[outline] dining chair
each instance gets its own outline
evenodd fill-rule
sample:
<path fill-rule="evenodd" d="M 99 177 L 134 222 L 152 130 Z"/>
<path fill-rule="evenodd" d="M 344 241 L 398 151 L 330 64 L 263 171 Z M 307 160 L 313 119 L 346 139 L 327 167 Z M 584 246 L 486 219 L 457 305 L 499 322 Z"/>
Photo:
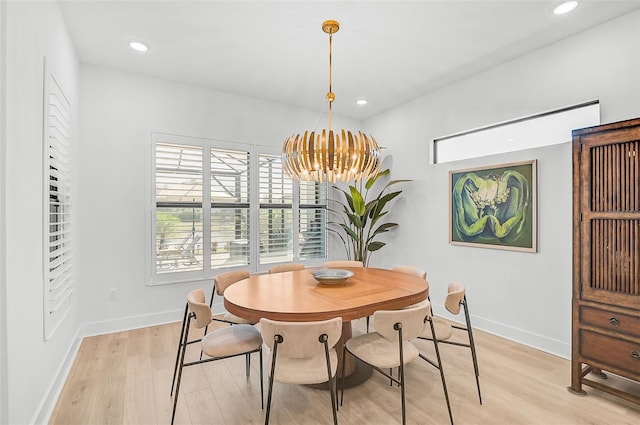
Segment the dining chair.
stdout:
<path fill-rule="evenodd" d="M 415 276 L 419 277 L 426 280 L 427 273 L 425 270 L 409 265 L 396 265 L 391 268 L 392 271 L 396 271 Z"/>
<path fill-rule="evenodd" d="M 246 324 L 240 324 L 214 330 L 197 339 L 189 339 L 189 335 L 191 324 L 197 329 L 201 329 L 210 324 L 213 318 L 211 309 L 206 303 L 204 291 L 200 289 L 196 289 L 188 294 L 185 318 L 184 317 L 178 348 L 179 359 L 174 370 L 171 393 L 174 397 L 171 424 L 174 422 L 183 368 L 189 366 L 245 355 L 248 356 L 253 353 L 258 353 L 260 358 L 260 372 L 261 406 L 264 409 L 263 383 L 262 338 L 259 331 L 253 326 Z M 192 361 L 185 361 L 187 346 L 199 342 L 202 351 L 207 357 Z M 250 373 L 249 363 L 246 362 L 246 376 L 248 377 Z M 172 393 L 175 387 L 175 395 Z"/>
<path fill-rule="evenodd" d="M 364 267 L 364 265 L 362 261 L 349 260 L 332 260 L 330 261 L 326 261 L 323 265 L 327 268 L 352 267 Z"/>
<path fill-rule="evenodd" d="M 410 265 L 396 265 L 391 268 L 391 270 L 407 274 L 421 278 L 427 281 L 427 274 L 426 270 Z M 428 295 L 426 299 L 430 301 L 430 295 Z M 430 313 L 433 317 L 432 305 Z"/>
<path fill-rule="evenodd" d="M 454 324 L 439 317 L 433 319 L 436 337 L 434 339 L 431 329 L 427 329 L 419 338 L 427 340 L 436 340 L 442 343 L 470 348 L 473 363 L 480 405 L 482 400 L 479 378 L 479 371 L 477 357 L 468 307 L 465 288 L 460 282 L 451 282 L 448 286 L 448 292 L 445 301 L 445 307 L 451 314 L 458 315 L 463 308 L 466 326 Z M 459 342 L 451 340 L 455 330 L 466 331 L 468 343 Z"/>
<path fill-rule="evenodd" d="M 450 419 L 452 425 L 453 421 L 446 384 L 436 340 L 433 341 L 436 349 L 437 363 L 432 361 L 422 354 L 419 350 L 411 341 L 423 333 L 427 322 L 432 327 L 430 304 L 427 300 L 418 305 L 410 308 L 399 310 L 386 310 L 376 311 L 373 316 L 373 327 L 375 332 L 364 334 L 350 339 L 346 342 L 342 362 L 342 376 L 344 376 L 344 367 L 347 353 L 372 366 L 374 370 L 385 376 L 400 387 L 402 414 L 402 423 L 406 425 L 405 378 L 405 365 L 419 357 L 439 369 Z M 388 373 L 384 370 L 391 370 L 398 367 L 398 379 L 390 372 Z M 344 398 L 344 385 L 342 385 L 340 405 L 342 405 Z"/>
<path fill-rule="evenodd" d="M 250 274 L 248 270 L 237 270 L 228 272 L 221 273 L 215 276 L 213 280 L 213 288 L 209 304 L 212 308 L 214 297 L 216 295 L 223 297 L 226 289 L 233 284 L 241 280 L 249 278 Z M 226 312 L 222 318 L 218 318 L 214 317 L 213 320 L 230 324 L 251 324 L 248 320 Z"/>
<path fill-rule="evenodd" d="M 305 268 L 305 265 L 301 263 L 288 263 L 286 264 L 282 264 L 273 266 L 268 269 L 269 274 L 270 273 L 277 273 L 291 271 L 301 270 Z"/>
<path fill-rule="evenodd" d="M 265 421 L 265 425 L 269 423 L 273 386 L 274 381 L 292 384 L 315 384 L 328 382 L 334 425 L 337 425 L 337 392 L 336 377 L 338 358 L 334 347 L 341 337 L 342 331 L 342 321 L 341 316 L 330 320 L 306 322 L 288 322 L 276 321 L 264 318 L 260 320 L 261 333 L 264 343 L 271 351 L 271 365 L 269 375 L 269 385 Z"/>

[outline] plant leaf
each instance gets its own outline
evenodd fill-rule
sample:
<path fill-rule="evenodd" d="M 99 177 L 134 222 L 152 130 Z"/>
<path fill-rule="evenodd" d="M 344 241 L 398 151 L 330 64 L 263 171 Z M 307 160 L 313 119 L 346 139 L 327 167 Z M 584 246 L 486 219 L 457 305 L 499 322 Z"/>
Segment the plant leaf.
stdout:
<path fill-rule="evenodd" d="M 378 234 L 382 233 L 387 232 L 398 226 L 398 224 L 396 223 L 383 223 L 376 229 L 370 239 L 371 239 Z"/>
<path fill-rule="evenodd" d="M 367 250 L 371 252 L 376 251 L 380 249 L 384 246 L 386 245 L 386 243 L 378 241 L 374 241 L 376 242 L 372 242 L 367 245 Z"/>
<path fill-rule="evenodd" d="M 401 191 L 396 191 L 398 192 L 393 192 L 385 195 L 380 198 L 376 206 L 376 214 L 378 214 L 383 210 L 387 203 L 394 199 L 395 198 L 403 192 Z"/>
<path fill-rule="evenodd" d="M 357 215 L 362 216 L 365 214 L 366 208 L 364 200 L 360 192 L 354 186 L 350 186 L 351 195 L 353 202 L 353 210 Z"/>
<path fill-rule="evenodd" d="M 359 239 L 358 235 L 348 226 L 344 224 L 339 225 L 345 230 L 345 231 L 352 239 L 353 240 L 357 242 Z"/>
<path fill-rule="evenodd" d="M 348 212 L 346 212 L 347 216 L 348 216 L 349 220 L 356 228 L 361 229 L 363 228 L 363 224 L 359 216 L 355 214 Z"/>
<path fill-rule="evenodd" d="M 370 177 L 367 181 L 365 185 L 366 190 L 369 190 L 375 183 L 379 177 L 384 176 L 390 174 L 390 169 L 386 169 L 384 170 L 379 172 L 374 176 Z"/>
<path fill-rule="evenodd" d="M 379 213 L 371 222 L 371 227 L 375 226 L 376 223 L 383 217 L 388 214 L 388 211 L 384 211 L 386 212 Z"/>
<path fill-rule="evenodd" d="M 400 183 L 409 182 L 413 181 L 410 179 L 401 179 L 397 180 L 393 180 L 388 182 L 382 190 L 381 193 L 385 191 L 387 188 L 391 186 Z"/>

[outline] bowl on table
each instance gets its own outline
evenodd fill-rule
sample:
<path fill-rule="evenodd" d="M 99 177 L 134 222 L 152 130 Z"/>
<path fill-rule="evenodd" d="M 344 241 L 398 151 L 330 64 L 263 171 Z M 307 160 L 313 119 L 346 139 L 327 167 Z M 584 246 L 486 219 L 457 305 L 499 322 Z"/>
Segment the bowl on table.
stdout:
<path fill-rule="evenodd" d="M 320 283 L 323 284 L 333 285 L 343 283 L 355 274 L 351 271 L 339 269 L 322 269 L 316 271 L 312 273 L 314 278 Z"/>

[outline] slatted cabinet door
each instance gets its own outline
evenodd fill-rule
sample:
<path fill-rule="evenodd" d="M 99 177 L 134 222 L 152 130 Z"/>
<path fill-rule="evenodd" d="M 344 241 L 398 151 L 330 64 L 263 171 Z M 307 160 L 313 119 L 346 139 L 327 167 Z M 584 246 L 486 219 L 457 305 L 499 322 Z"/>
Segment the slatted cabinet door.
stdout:
<path fill-rule="evenodd" d="M 605 381 L 592 379 L 587 375 L 594 371 L 597 377 L 604 370 L 635 380 L 640 380 L 640 119 L 573 131 L 574 193 L 573 284 L 572 391 L 582 392 L 582 384 L 589 385 L 639 404 L 639 396 L 607 386 Z"/>
<path fill-rule="evenodd" d="M 640 127 L 636 127 L 638 140 L 626 141 L 630 135 L 627 130 L 613 131 L 602 137 L 595 134 L 582 137 L 580 156 L 581 174 L 580 194 L 581 201 L 580 210 L 581 214 L 580 237 L 582 243 L 581 262 L 581 299 L 637 308 L 640 292 Z"/>

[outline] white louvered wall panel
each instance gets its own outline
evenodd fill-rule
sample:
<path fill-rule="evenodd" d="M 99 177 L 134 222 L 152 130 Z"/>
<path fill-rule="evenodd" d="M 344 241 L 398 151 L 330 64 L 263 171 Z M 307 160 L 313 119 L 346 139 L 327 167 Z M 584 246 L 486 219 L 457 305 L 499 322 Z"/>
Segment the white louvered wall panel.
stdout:
<path fill-rule="evenodd" d="M 71 224 L 72 220 L 71 171 L 71 135 L 72 129 L 71 106 L 62 89 L 52 74 L 45 72 L 44 127 L 44 196 L 44 233 L 45 239 L 44 248 L 44 314 L 43 327 L 45 340 L 51 338 L 55 331 L 69 313 L 72 307 L 71 299 L 74 287 L 74 271 Z"/>

